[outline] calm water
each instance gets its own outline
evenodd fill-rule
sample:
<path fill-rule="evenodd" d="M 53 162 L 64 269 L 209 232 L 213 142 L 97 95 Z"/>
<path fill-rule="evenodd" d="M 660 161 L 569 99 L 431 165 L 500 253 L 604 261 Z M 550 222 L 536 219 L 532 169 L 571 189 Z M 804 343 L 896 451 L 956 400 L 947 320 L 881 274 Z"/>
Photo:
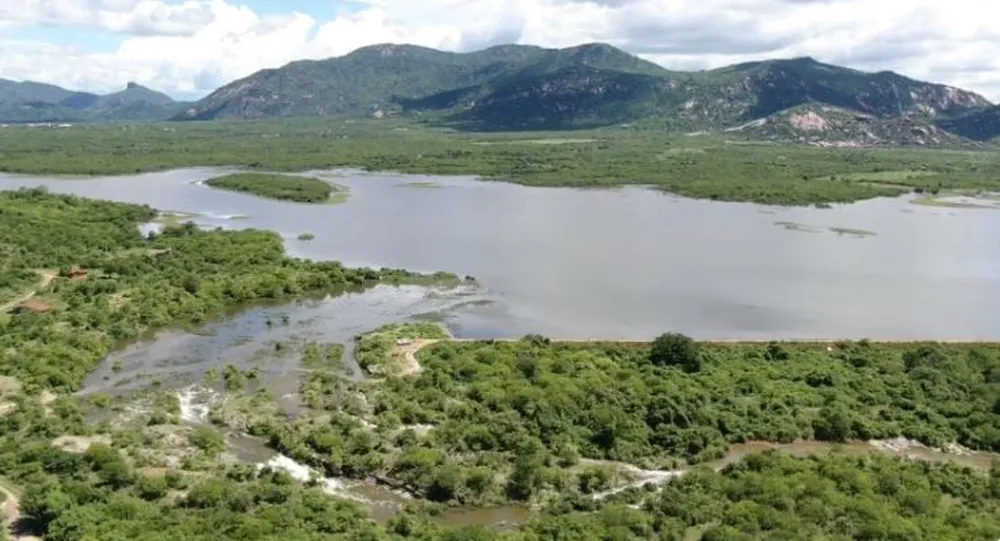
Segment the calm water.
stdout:
<path fill-rule="evenodd" d="M 421 318 L 438 321 L 452 327 L 465 306 L 485 300 L 474 286 L 439 288 L 382 285 L 365 291 L 297 301 L 281 305 L 251 307 L 231 316 L 204 325 L 194 330 L 180 328 L 163 330 L 113 353 L 85 381 L 82 393 L 101 392 L 126 392 L 147 388 L 154 382 L 167 388 L 176 388 L 202 382 L 208 368 L 219 370 L 229 364 L 244 370 L 255 367 L 264 375 L 270 389 L 279 396 L 286 396 L 290 412 L 297 408 L 298 381 L 304 370 L 300 364 L 303 346 L 308 342 L 345 344 L 345 367 L 348 377 L 361 378 L 360 370 L 353 358 L 353 337 L 386 324 Z M 280 351 L 274 347 L 279 342 L 283 345 Z"/>
<path fill-rule="evenodd" d="M 1000 211 L 988 209 L 949 209 L 914 206 L 902 199 L 880 199 L 824 210 L 807 208 L 777 209 L 753 205 L 687 200 L 640 188 L 600 191 L 526 187 L 464 179 L 344 172 L 327 174 L 352 189 L 351 198 L 343 205 L 308 205 L 276 202 L 215 190 L 195 183 L 225 171 L 221 169 L 192 169 L 145 175 L 79 180 L 0 176 L 0 189 L 44 184 L 54 191 L 153 205 L 159 209 L 202 213 L 199 223 L 229 227 L 258 227 L 280 231 L 292 255 L 428 271 L 445 270 L 477 276 L 492 304 L 463 309 L 452 322 L 459 336 L 518 336 L 532 330 L 555 337 L 645 339 L 670 329 L 702 338 L 1000 338 L 1000 325 L 991 315 L 1000 298 Z M 878 235 L 860 238 L 831 232 L 830 227 L 872 230 Z M 791 221 L 815 230 L 809 233 L 774 224 Z M 440 188 L 413 187 L 406 184 L 434 181 Z M 297 241 L 297 234 L 315 233 L 315 241 Z"/>

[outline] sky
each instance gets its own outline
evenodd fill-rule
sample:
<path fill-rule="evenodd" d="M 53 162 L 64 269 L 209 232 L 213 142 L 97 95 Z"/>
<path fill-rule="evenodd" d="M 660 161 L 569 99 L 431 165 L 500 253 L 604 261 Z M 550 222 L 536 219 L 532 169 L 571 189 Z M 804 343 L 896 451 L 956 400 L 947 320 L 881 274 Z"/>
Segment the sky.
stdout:
<path fill-rule="evenodd" d="M 363 46 L 378 43 L 408 43 L 455 51 L 474 50 L 505 42 L 560 47 L 603 41 L 672 69 L 706 69 L 749 60 L 803 56 L 864 70 L 893 70 L 909 76 L 977 91 L 995 102 L 1000 99 L 1000 2 L 991 0 L 0 0 L 0 78 L 46 82 L 77 90 L 116 92 L 131 80 L 182 99 L 197 99 L 226 83 L 265 68 L 278 67 L 293 60 L 337 57 Z"/>

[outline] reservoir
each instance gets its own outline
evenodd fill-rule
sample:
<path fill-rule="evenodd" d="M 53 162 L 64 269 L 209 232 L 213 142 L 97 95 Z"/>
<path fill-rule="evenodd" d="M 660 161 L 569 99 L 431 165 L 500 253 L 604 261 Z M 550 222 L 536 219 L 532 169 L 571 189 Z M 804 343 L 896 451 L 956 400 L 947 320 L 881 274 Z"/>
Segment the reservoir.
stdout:
<path fill-rule="evenodd" d="M 206 187 L 199 182 L 233 170 L 198 168 L 128 176 L 75 179 L 0 175 L 0 189 L 45 185 L 52 191 L 150 205 L 160 210 L 190 213 L 199 225 L 276 230 L 284 236 L 289 254 L 312 259 L 337 259 L 348 265 L 384 266 L 431 272 L 441 270 L 477 277 L 476 302 L 453 302 L 439 316 L 461 337 L 517 337 L 532 331 L 558 338 L 646 339 L 668 330 L 706 339 L 748 338 L 1000 339 L 1000 326 L 991 315 L 1000 297 L 1000 208 L 951 208 L 913 205 L 910 197 L 877 199 L 825 209 L 691 200 L 640 187 L 599 190 L 530 187 L 465 178 L 334 171 L 309 173 L 351 189 L 345 204 L 314 205 L 272 201 Z M 298 240 L 301 233 L 315 234 L 314 240 Z"/>

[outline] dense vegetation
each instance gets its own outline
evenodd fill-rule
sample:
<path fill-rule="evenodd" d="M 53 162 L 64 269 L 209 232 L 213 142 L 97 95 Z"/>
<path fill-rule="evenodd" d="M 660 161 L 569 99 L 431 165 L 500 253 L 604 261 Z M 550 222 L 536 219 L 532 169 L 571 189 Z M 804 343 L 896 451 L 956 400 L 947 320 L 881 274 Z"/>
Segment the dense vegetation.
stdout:
<path fill-rule="evenodd" d="M 0 374 L 18 376 L 26 385 L 73 390 L 93 367 L 108 354 L 114 344 L 171 323 L 203 321 L 226 308 L 252 302 L 317 291 L 359 287 L 379 281 L 398 281 L 414 276 L 401 270 L 348 269 L 336 262 L 312 262 L 286 257 L 279 235 L 262 231 L 201 231 L 190 224 L 167 229 L 160 235 L 144 238 L 138 233 L 137 223 L 155 218 L 151 208 L 55 195 L 36 189 L 0 193 L 0 283 L 23 285 L 29 272 L 46 269 L 61 270 L 63 274 L 34 296 L 51 310 L 0 316 Z M 87 272 L 83 279 L 69 272 L 76 266 Z"/>
<path fill-rule="evenodd" d="M 755 455 L 718 473 L 703 469 L 673 480 L 658 493 L 637 491 L 598 503 L 573 489 L 562 494 L 556 504 L 517 530 L 501 533 L 485 528 L 455 528 L 435 525 L 423 517 L 403 513 L 382 527 L 370 521 L 359 506 L 302 486 L 284 474 L 242 465 L 198 473 L 138 467 L 117 448 L 97 443 L 78 455 L 50 445 L 52 434 L 86 431 L 81 413 L 66 402 L 59 405 L 59 416 L 47 415 L 38 404 L 23 400 L 16 412 L 0 417 L 0 456 L 5 486 L 20 486 L 20 507 L 26 518 L 18 526 L 49 541 L 129 540 L 174 541 L 269 541 L 286 540 L 455 541 L 664 540 L 743 540 L 776 539 L 991 541 L 1000 535 L 1000 469 L 987 474 L 947 465 L 935 465 L 874 456 L 791 458 L 775 454 Z"/>
<path fill-rule="evenodd" d="M 321 203 L 329 201 L 334 191 L 334 187 L 329 183 L 313 178 L 288 175 L 256 173 L 237 173 L 209 179 L 204 182 L 209 186 L 222 189 L 253 194 L 259 196 L 273 199 L 307 203 Z"/>
<path fill-rule="evenodd" d="M 299 121 L 179 123 L 165 131 L 162 125 L 108 126 L 81 126 L 59 130 L 19 128 L 0 129 L 0 171 L 44 174 L 120 174 L 198 165 L 241 166 L 258 170 L 287 171 L 344 167 L 411 173 L 477 175 L 532 185 L 587 187 L 629 184 L 652 185 L 682 195 L 709 199 L 787 204 L 852 201 L 871 197 L 902 194 L 915 189 L 930 191 L 962 188 L 1000 190 L 1000 157 L 997 153 L 922 149 L 845 149 L 746 143 L 709 136 L 681 136 L 624 128 L 595 131 L 497 135 L 451 133 L 393 121 Z"/>
<path fill-rule="evenodd" d="M 600 344 L 552 344 L 537 335 L 515 342 L 437 342 L 418 351 L 422 370 L 385 370 L 400 361 L 395 338 L 441 337 L 422 325 L 389 327 L 358 340 L 358 360 L 370 371 L 408 374 L 346 388 L 337 380 L 318 374 L 307 386 L 311 407 L 331 411 L 321 422 L 261 422 L 256 428 L 282 451 L 336 475 L 385 478 L 420 496 L 439 501 L 479 503 L 512 499 L 539 501 L 574 487 L 590 493 L 607 488 L 624 474 L 580 459 L 623 461 L 661 467 L 676 467 L 679 459 L 695 463 L 722 457 L 730 444 L 751 441 L 790 442 L 815 439 L 833 442 L 907 437 L 938 448 L 957 442 L 971 448 L 1000 451 L 1000 345 L 972 345 L 843 343 L 829 349 L 826 344 L 696 344 L 684 336 L 667 334 L 650 345 Z"/>
<path fill-rule="evenodd" d="M 752 456 L 718 473 L 703 470 L 675 479 L 657 494 L 645 498 L 640 510 L 610 505 L 591 515 L 570 514 L 542 521 L 527 528 L 540 536 L 527 539 L 636 539 L 726 541 L 826 539 L 830 540 L 992 540 L 1000 534 L 1000 470 L 994 469 L 989 477 L 951 466 L 941 467 L 876 456 L 797 459 L 770 453 Z M 961 510 L 952 507 L 961 501 Z"/>
<path fill-rule="evenodd" d="M 661 361 L 648 346 L 555 344 L 526 340 L 513 343 L 436 343 L 419 352 L 423 371 L 416 381 L 391 380 L 374 392 L 374 410 L 400 415 L 403 422 L 441 423 L 437 436 L 456 451 L 482 449 L 516 450 L 524 440 L 537 440 L 553 453 L 569 444 L 587 457 L 632 460 L 667 455 L 699 460 L 718 456 L 728 443 L 752 440 L 785 441 L 816 438 L 824 440 L 879 439 L 902 435 L 938 447 L 954 441 L 972 448 L 1000 450 L 1000 346 L 955 344 L 899 345 L 861 342 L 840 344 L 828 352 L 826 344 L 702 344 L 697 352 L 700 368 L 691 369 L 685 347 L 674 348 L 674 363 Z M 480 429 L 486 427 L 505 427 L 483 441 Z"/>

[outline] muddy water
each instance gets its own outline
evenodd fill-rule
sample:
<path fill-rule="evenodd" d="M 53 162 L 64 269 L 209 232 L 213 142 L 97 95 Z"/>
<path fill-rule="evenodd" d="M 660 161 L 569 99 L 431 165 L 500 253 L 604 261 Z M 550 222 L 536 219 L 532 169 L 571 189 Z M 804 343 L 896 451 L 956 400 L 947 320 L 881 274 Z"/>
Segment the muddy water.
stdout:
<path fill-rule="evenodd" d="M 460 285 L 455 287 L 381 286 L 365 291 L 298 301 L 277 306 L 258 306 L 194 329 L 166 329 L 113 353 L 86 380 L 81 394 L 100 392 L 124 393 L 145 388 L 155 383 L 164 388 L 179 388 L 203 381 L 208 369 L 219 371 L 227 365 L 233 365 L 243 370 L 255 367 L 262 373 L 262 379 L 277 397 L 296 393 L 301 374 L 299 344 L 312 341 L 341 343 L 345 345 L 344 372 L 348 377 L 358 377 L 361 371 L 353 359 L 353 337 L 385 324 L 414 319 L 433 319 L 452 327 L 461 325 L 467 306 L 478 306 L 487 301 L 473 285 Z M 289 345 L 277 350 L 274 344 L 278 342 Z"/>

